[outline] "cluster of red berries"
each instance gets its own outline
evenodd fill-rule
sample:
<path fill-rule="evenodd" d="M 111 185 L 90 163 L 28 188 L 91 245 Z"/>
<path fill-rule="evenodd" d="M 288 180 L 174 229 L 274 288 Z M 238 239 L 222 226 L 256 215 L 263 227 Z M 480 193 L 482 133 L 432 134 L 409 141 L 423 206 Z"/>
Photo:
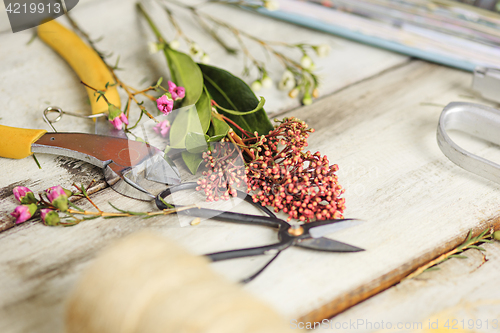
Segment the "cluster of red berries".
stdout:
<path fill-rule="evenodd" d="M 293 218 L 308 222 L 315 220 L 335 219 L 342 218 L 342 214 L 345 208 L 345 199 L 340 197 L 344 191 L 338 183 L 338 179 L 335 173 L 338 169 L 337 165 L 330 165 L 327 157 L 318 153 L 302 152 L 307 145 L 307 138 L 313 130 L 308 128 L 306 123 L 295 118 L 285 118 L 277 128 L 266 136 L 260 138 L 255 159 L 249 163 L 246 170 L 249 189 L 255 192 L 253 196 L 254 202 L 259 202 L 264 206 L 272 206 L 276 212 L 281 210 L 289 215 L 289 220 Z"/>
<path fill-rule="evenodd" d="M 248 183 L 248 192 L 253 191 L 253 202 L 259 202 L 264 206 L 272 206 L 276 212 L 283 211 L 289 215 L 289 220 L 293 218 L 308 222 L 315 220 L 335 219 L 342 218 L 345 207 L 345 199 L 339 197 L 345 192 L 339 184 L 335 172 L 339 170 L 337 165 L 330 165 L 327 157 L 318 153 L 302 152 L 307 145 L 307 138 L 314 130 L 308 128 L 306 123 L 295 118 L 285 118 L 267 135 L 257 136 L 249 136 L 241 141 L 248 162 L 245 169 L 239 147 L 228 142 L 221 142 L 217 148 L 203 154 L 208 169 L 199 180 L 197 190 L 204 190 L 208 201 L 216 201 L 220 199 L 229 199 L 230 195 L 236 196 L 235 188 L 245 187 Z"/>
<path fill-rule="evenodd" d="M 237 194 L 236 189 L 247 191 L 245 172 L 245 164 L 239 148 L 231 142 L 226 142 L 223 141 L 211 144 L 211 149 L 203 154 L 203 158 L 206 163 L 205 165 L 208 170 L 203 172 L 201 177 L 197 182 L 196 190 L 202 190 L 204 191 L 208 201 L 228 200 L 231 196 L 235 197 Z"/>

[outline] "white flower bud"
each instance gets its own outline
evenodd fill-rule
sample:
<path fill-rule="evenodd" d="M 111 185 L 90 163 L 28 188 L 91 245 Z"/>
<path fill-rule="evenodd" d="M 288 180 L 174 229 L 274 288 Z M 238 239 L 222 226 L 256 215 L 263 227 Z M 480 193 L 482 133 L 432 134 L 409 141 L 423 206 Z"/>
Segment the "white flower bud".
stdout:
<path fill-rule="evenodd" d="M 194 43 L 193 42 L 190 46 L 190 50 L 189 51 L 192 56 L 195 57 L 201 54 L 202 53 L 202 49 L 200 48 L 198 44 Z"/>
<path fill-rule="evenodd" d="M 281 90 L 289 90 L 293 89 L 296 85 L 295 77 L 294 76 L 292 72 L 288 70 L 286 70 L 283 74 L 283 75 L 278 85 L 278 88 Z"/>
<path fill-rule="evenodd" d="M 169 43 L 169 47 L 174 50 L 175 50 L 179 49 L 180 45 L 180 42 L 177 40 L 173 40 Z"/>
<path fill-rule="evenodd" d="M 314 46 L 313 48 L 316 53 L 318 57 L 323 58 L 328 56 L 330 52 L 330 46 L 327 44 L 320 44 L 322 45 Z"/>
<path fill-rule="evenodd" d="M 153 54 L 157 53 L 160 49 L 159 44 L 156 42 L 148 42 L 148 49 L 150 54 Z"/>
<path fill-rule="evenodd" d="M 265 75 L 264 75 L 262 79 L 262 87 L 265 88 L 270 88 L 272 86 L 273 82 L 271 78 L 269 76 Z"/>
<path fill-rule="evenodd" d="M 301 59 L 300 64 L 301 62 L 301 66 L 305 69 L 309 69 L 313 64 L 313 62 L 312 60 L 308 55 L 304 55 Z"/>
<path fill-rule="evenodd" d="M 208 64 L 210 62 L 210 58 L 208 54 L 204 53 L 200 60 L 200 62 L 204 64 Z"/>
<path fill-rule="evenodd" d="M 279 9 L 279 3 L 273 0 L 264 0 L 264 2 L 263 4 L 266 9 L 270 11 L 274 11 Z"/>
<path fill-rule="evenodd" d="M 251 89 L 255 92 L 259 91 L 259 89 L 260 91 L 262 87 L 262 83 L 258 80 L 255 80 L 251 85 Z"/>

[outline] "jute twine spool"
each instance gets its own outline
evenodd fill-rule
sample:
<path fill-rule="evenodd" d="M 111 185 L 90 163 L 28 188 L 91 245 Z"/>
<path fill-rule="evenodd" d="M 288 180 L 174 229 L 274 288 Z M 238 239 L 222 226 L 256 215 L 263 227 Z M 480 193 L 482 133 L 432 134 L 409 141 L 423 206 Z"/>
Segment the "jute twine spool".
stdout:
<path fill-rule="evenodd" d="M 227 280 L 213 272 L 205 258 L 192 255 L 177 245 L 161 237 L 146 233 L 139 233 L 120 241 L 100 255 L 85 272 L 69 300 L 66 313 L 66 328 L 69 333 L 206 333 L 274 333 L 289 332 L 289 324 L 279 316 L 270 307 L 243 291 L 240 286 Z"/>

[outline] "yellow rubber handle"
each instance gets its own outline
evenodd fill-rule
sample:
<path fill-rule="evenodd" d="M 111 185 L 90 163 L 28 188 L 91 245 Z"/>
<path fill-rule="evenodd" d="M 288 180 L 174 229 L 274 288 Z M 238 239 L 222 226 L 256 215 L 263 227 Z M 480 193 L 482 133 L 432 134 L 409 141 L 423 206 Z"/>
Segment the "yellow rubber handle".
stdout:
<path fill-rule="evenodd" d="M 112 84 L 114 81 L 113 77 L 106 65 L 95 51 L 79 38 L 77 34 L 69 30 L 55 20 L 51 20 L 43 24 L 38 27 L 38 36 L 47 44 L 65 59 L 84 83 L 96 89 L 106 91 L 105 96 L 109 102 L 119 108 L 121 108 L 120 98 L 117 90 L 115 86 L 105 88 L 106 83 Z M 87 88 L 93 114 L 107 112 L 108 106 L 103 97 L 96 101 L 98 95 L 92 89 Z"/>
<path fill-rule="evenodd" d="M 38 130 L 18 128 L 0 125 L 0 157 L 3 157 L 17 159 L 22 159 L 32 154 L 31 149 L 31 145 L 47 132 L 46 130 Z"/>

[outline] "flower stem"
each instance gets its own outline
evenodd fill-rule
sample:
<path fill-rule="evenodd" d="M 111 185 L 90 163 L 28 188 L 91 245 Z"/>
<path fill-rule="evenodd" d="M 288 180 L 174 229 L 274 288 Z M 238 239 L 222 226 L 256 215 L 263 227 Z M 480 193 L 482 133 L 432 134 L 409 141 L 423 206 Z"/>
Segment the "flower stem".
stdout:
<path fill-rule="evenodd" d="M 67 212 L 68 214 L 83 215 L 99 217 L 123 217 L 146 216 L 154 216 L 167 215 L 179 212 L 180 211 L 196 208 L 200 208 L 196 205 L 191 205 L 183 207 L 172 209 L 167 209 L 159 211 L 151 212 L 146 212 L 143 214 L 121 213 L 107 212 L 100 211 L 96 212 L 90 211 L 81 211 L 72 209 L 68 209 Z"/>

